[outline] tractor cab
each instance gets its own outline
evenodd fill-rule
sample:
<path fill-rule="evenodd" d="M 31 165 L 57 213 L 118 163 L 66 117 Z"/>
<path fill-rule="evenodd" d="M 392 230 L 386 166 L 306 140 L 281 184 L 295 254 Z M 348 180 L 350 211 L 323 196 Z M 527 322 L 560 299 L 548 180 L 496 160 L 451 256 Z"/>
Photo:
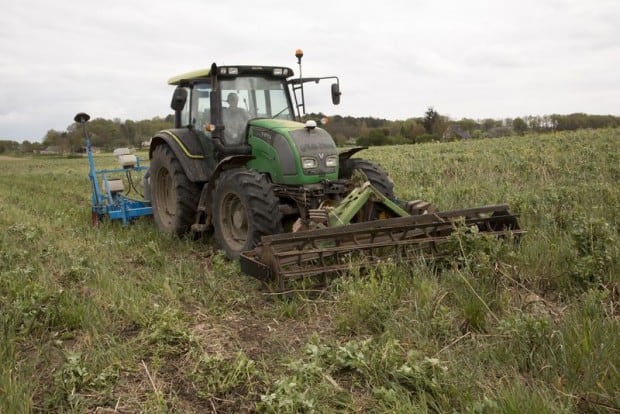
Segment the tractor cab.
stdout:
<path fill-rule="evenodd" d="M 291 121 L 300 120 L 305 111 L 304 83 L 317 83 L 325 79 L 336 79 L 331 86 L 332 101 L 336 106 L 340 101 L 339 79 L 334 76 L 306 78 L 301 77 L 301 59 L 304 53 L 300 50 L 296 50 L 299 67 L 299 78 L 293 78 L 293 70 L 286 67 L 258 66 L 217 66 L 214 62 L 210 68 L 187 73 L 171 78 L 167 83 L 177 86 L 170 106 L 175 110 L 175 128 L 190 128 L 200 135 L 210 138 L 215 138 L 225 146 L 237 146 L 247 144 L 248 138 L 247 129 L 249 121 L 253 119 L 275 119 Z"/>
<path fill-rule="evenodd" d="M 260 118 L 290 120 L 295 118 L 288 88 L 287 78 L 294 74 L 290 68 L 247 66 L 227 66 L 217 67 L 214 63 L 211 69 L 184 74 L 170 79 L 169 83 L 177 86 L 173 99 L 172 106 L 176 113 L 175 128 L 189 128 L 206 137 L 219 139 L 224 146 L 235 146 L 247 144 L 247 132 L 248 120 Z"/>
<path fill-rule="evenodd" d="M 338 77 L 304 78 L 293 78 L 293 69 L 279 66 L 217 66 L 214 62 L 210 68 L 186 73 L 169 79 L 168 83 L 176 86 L 170 107 L 175 110 L 175 128 L 160 135 L 162 140 L 171 142 L 171 147 L 178 153 L 185 170 L 192 181 L 208 181 L 215 169 L 223 167 L 220 162 L 234 158 L 236 162 L 268 175 L 273 183 L 286 185 L 303 185 L 338 180 L 338 151 L 333 138 L 313 121 L 305 124 L 300 121 L 305 108 L 303 85 L 308 82 L 317 83 L 324 79 L 337 79 L 331 89 L 333 103 L 338 105 L 340 98 Z M 150 147 L 153 148 L 163 142 L 157 137 Z M 298 55 L 301 70 L 301 50 Z"/>

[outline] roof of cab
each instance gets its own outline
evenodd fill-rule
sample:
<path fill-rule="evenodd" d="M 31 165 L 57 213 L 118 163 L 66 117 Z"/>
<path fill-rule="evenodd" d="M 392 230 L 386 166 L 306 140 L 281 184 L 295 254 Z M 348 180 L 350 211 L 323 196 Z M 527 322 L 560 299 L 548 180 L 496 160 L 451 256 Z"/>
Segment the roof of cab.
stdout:
<path fill-rule="evenodd" d="M 234 66 L 223 66 L 218 68 L 225 70 L 235 68 L 236 70 L 234 76 L 241 76 L 248 75 L 270 77 L 285 79 L 294 75 L 293 69 L 281 66 L 256 66 L 236 65 Z M 168 84 L 173 85 L 180 85 L 195 80 L 209 78 L 211 71 L 210 67 L 181 74 L 173 77 L 168 80 Z M 276 71 L 280 69 L 281 70 L 279 74 L 276 75 Z M 225 72 L 219 72 L 222 74 Z"/>
<path fill-rule="evenodd" d="M 168 85 L 179 85 L 183 81 L 195 79 L 200 78 L 205 78 L 209 77 L 210 72 L 209 68 L 202 69 L 196 70 L 178 75 L 173 77 L 168 80 Z"/>

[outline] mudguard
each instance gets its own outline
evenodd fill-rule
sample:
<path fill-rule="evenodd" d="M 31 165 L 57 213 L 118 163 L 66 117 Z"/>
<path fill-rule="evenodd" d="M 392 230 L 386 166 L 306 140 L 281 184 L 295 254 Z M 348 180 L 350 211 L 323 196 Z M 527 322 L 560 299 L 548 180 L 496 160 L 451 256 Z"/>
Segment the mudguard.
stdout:
<path fill-rule="evenodd" d="M 342 161 L 348 159 L 356 153 L 360 151 L 364 150 L 368 148 L 367 146 L 357 146 L 359 147 L 354 147 L 343 151 L 338 154 L 340 162 L 342 163 Z"/>
<path fill-rule="evenodd" d="M 167 144 L 172 150 L 179 161 L 189 180 L 193 182 L 205 182 L 210 180 L 214 169 L 213 146 L 209 140 L 205 140 L 201 143 L 200 139 L 194 131 L 185 128 L 171 129 L 160 131 L 152 138 L 149 153 L 150 160 L 154 150 L 158 145 Z"/>

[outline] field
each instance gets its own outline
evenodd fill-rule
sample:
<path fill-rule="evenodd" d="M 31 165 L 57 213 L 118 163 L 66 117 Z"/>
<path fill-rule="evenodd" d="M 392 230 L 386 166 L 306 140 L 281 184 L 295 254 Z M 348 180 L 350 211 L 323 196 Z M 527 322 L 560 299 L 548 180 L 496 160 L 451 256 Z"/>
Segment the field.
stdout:
<path fill-rule="evenodd" d="M 333 280 L 326 288 L 275 294 L 242 273 L 207 242 L 186 241 L 157 233 L 153 221 L 141 220 L 125 228 L 116 223 L 104 223 L 96 230 L 91 227 L 89 186 L 85 158 L 1 158 L 0 163 L 0 412 L 192 413 L 219 412 L 307 413 L 316 412 L 491 413 L 620 413 L 620 130 L 614 129 L 460 142 L 374 148 L 361 153 L 389 170 L 400 199 L 430 199 L 442 210 L 506 202 L 520 215 L 520 223 L 528 232 L 518 245 L 478 237 L 464 229 L 453 236 L 453 258 L 442 264 L 417 263 L 408 267 L 389 263 L 364 275 L 348 274 Z M 114 165 L 110 154 L 97 157 L 98 166 Z"/>

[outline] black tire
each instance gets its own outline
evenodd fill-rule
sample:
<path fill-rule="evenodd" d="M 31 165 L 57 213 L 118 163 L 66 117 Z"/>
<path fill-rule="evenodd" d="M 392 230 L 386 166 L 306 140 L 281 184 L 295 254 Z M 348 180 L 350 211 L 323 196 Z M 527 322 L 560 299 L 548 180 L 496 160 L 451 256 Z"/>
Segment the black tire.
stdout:
<path fill-rule="evenodd" d="M 378 165 L 370 161 L 362 159 L 352 158 L 343 161 L 340 166 L 339 177 L 345 179 L 351 179 L 355 170 L 359 170 L 365 175 L 372 185 L 391 200 L 395 199 L 394 190 L 394 184 L 389 177 L 387 172 Z"/>
<path fill-rule="evenodd" d="M 196 212 L 201 190 L 201 185 L 190 181 L 186 175 L 179 161 L 168 145 L 163 144 L 155 148 L 150 165 L 151 195 L 154 219 L 160 231 L 181 236 L 189 232 L 191 225 L 195 222 Z"/>
<path fill-rule="evenodd" d="M 282 233 L 282 216 L 279 210 L 279 201 L 273 192 L 271 184 L 263 174 L 243 168 L 238 168 L 225 171 L 218 177 L 212 197 L 212 212 L 214 231 L 214 238 L 217 244 L 226 254 L 230 259 L 237 259 L 242 252 L 252 249 L 260 242 L 261 236 Z"/>
<path fill-rule="evenodd" d="M 394 185 L 387 172 L 378 165 L 368 160 L 354 158 L 345 160 L 340 164 L 339 177 L 342 179 L 351 179 L 356 170 L 362 172 L 374 187 L 391 200 L 395 200 L 394 189 Z M 385 209 L 383 205 L 379 203 L 370 203 L 362 208 L 353 220 L 353 222 L 360 222 L 373 220 L 390 217 L 392 213 Z"/>

